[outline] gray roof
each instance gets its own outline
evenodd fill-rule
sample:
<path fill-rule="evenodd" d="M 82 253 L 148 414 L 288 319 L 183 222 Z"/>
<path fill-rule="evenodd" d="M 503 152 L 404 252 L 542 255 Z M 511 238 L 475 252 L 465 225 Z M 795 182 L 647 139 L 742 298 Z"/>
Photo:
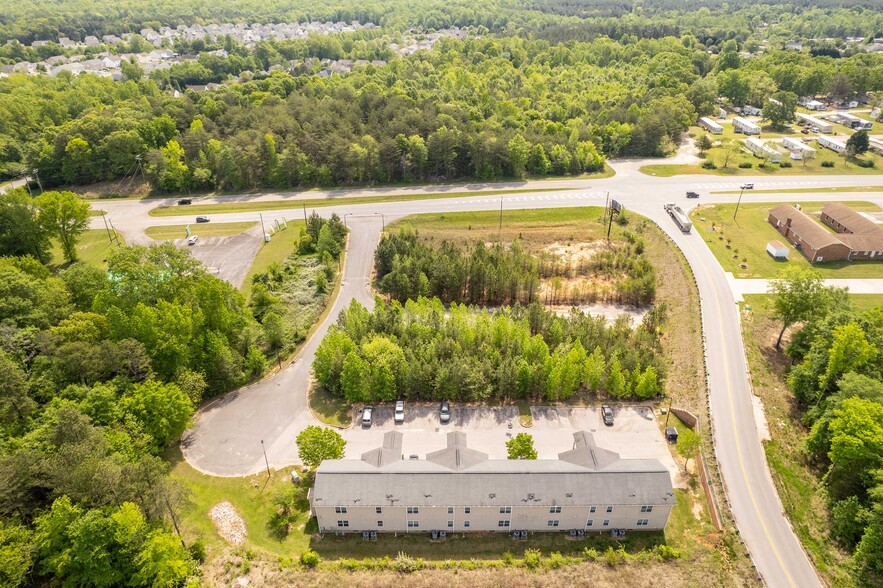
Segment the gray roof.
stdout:
<path fill-rule="evenodd" d="M 621 459 L 616 453 L 597 447 L 590 433 L 583 431 L 574 434 L 574 449 L 561 454 L 558 460 L 491 460 L 485 454 L 465 448 L 465 433 L 459 432 L 448 434 L 448 448 L 429 454 L 426 460 L 392 460 L 393 452 L 400 457 L 401 433 L 387 433 L 383 447 L 363 455 L 361 460 L 327 460 L 319 466 L 312 495 L 314 506 L 374 505 L 459 506 L 535 506 L 558 505 L 565 506 L 643 504 L 675 504 L 669 471 L 656 459 Z"/>

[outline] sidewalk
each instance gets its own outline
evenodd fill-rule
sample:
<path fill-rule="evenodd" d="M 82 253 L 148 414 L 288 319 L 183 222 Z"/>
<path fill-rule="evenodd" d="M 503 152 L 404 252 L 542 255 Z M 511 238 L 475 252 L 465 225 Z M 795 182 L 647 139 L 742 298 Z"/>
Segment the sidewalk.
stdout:
<path fill-rule="evenodd" d="M 765 294 L 768 290 L 769 279 L 735 279 L 731 272 L 727 272 L 726 277 L 735 302 L 742 302 L 745 294 Z M 883 279 L 827 279 L 823 282 L 828 286 L 845 287 L 853 294 L 883 294 Z"/>

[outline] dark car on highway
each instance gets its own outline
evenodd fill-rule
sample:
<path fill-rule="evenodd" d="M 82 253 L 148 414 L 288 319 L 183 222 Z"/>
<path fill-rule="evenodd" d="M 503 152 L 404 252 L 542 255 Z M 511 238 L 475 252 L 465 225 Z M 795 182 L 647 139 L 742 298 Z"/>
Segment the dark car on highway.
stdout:
<path fill-rule="evenodd" d="M 178 200 L 178 205 L 189 205 L 192 203 L 191 199 L 187 198 L 189 199 L 182 199 Z"/>
<path fill-rule="evenodd" d="M 686 197 L 689 198 L 699 198 L 699 194 L 696 192 L 689 191 L 687 192 L 686 193 Z"/>
<path fill-rule="evenodd" d="M 199 223 L 206 223 L 210 222 L 210 221 L 209 217 L 205 216 L 197 216 L 196 218 L 196 222 Z"/>

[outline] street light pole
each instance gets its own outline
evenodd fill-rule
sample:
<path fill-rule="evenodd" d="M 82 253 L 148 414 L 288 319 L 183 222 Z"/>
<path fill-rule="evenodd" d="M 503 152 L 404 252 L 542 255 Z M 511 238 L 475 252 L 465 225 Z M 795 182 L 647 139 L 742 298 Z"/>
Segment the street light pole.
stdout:
<path fill-rule="evenodd" d="M 270 478 L 271 477 L 269 465 L 266 453 L 263 439 L 261 439 L 261 442 L 263 454 L 265 458 L 266 467 L 267 467 L 268 478 Z"/>
<path fill-rule="evenodd" d="M 737 201 L 737 205 L 735 209 L 733 218 L 734 220 L 736 219 L 736 215 L 738 211 L 744 189 L 743 187 L 740 191 L 740 193 L 739 197 Z"/>

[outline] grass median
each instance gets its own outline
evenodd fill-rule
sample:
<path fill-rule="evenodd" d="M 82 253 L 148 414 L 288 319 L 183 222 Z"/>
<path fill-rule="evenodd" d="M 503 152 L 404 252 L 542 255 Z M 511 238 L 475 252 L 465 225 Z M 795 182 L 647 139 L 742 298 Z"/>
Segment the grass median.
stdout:
<path fill-rule="evenodd" d="M 883 192 L 883 186 L 842 186 L 840 187 L 799 188 L 767 190 L 755 190 L 755 192 L 767 194 L 771 194 L 780 193 L 784 194 L 793 193 L 819 193 L 823 192 L 840 193 L 852 193 L 857 192 L 861 193 L 874 192 Z M 739 190 L 730 190 L 726 191 L 713 191 L 709 194 L 739 194 L 743 192 Z"/>
<path fill-rule="evenodd" d="M 201 237 L 211 237 L 232 236 L 240 234 L 253 227 L 258 223 L 255 222 L 231 222 L 227 223 L 214 223 L 189 224 L 161 226 L 153 226 L 146 228 L 145 233 L 154 240 L 164 240 L 181 239 L 186 237 L 186 227 L 190 225 L 191 235 L 198 235 Z"/>
<path fill-rule="evenodd" d="M 810 264 L 802 254 L 790 246 L 788 260 L 775 260 L 766 251 L 766 245 L 771 240 L 784 241 L 784 237 L 767 222 L 768 211 L 781 203 L 742 203 L 739 208 L 737 219 L 733 220 L 735 204 L 700 205 L 690 213 L 694 228 L 694 235 L 704 239 L 725 271 L 730 272 L 737 278 L 776 278 L 783 267 L 795 265 L 816 270 L 825 278 L 883 278 L 883 263 L 876 261 L 831 262 Z M 856 211 L 881 211 L 877 205 L 866 202 L 844 202 Z M 820 210 L 825 202 L 807 202 L 800 204 L 803 211 L 810 214 Z"/>
<path fill-rule="evenodd" d="M 194 204 L 186 207 L 176 206 L 160 206 L 149 211 L 149 216 L 188 216 L 196 214 L 250 212 L 307 208 L 312 208 L 407 201 L 469 197 L 490 197 L 502 195 L 544 192 L 573 191 L 575 188 L 539 188 L 508 190 L 468 191 L 408 194 L 396 196 L 333 197 L 327 198 L 276 200 L 249 202 L 238 202 L 207 204 Z"/>

